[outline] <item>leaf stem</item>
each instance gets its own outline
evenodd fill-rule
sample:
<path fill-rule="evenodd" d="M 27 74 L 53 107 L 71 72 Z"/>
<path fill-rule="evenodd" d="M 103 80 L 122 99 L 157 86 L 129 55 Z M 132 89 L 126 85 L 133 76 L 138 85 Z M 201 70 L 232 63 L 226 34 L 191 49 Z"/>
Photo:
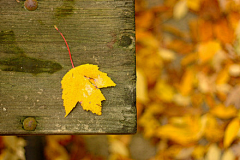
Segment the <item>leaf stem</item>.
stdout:
<path fill-rule="evenodd" d="M 71 61 L 72 67 L 74 68 L 73 60 L 72 59 L 69 47 L 66 40 L 63 35 L 59 30 L 56 25 L 54 25 L 55 29 L 59 32 L 64 40 L 68 50 L 70 59 Z"/>

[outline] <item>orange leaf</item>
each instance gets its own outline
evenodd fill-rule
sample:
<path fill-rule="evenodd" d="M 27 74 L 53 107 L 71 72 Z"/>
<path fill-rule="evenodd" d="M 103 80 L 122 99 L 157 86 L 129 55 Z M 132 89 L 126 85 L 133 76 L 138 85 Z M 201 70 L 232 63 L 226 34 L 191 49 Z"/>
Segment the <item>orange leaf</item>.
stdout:
<path fill-rule="evenodd" d="M 223 119 L 228 119 L 236 116 L 237 114 L 237 109 L 235 107 L 231 106 L 229 106 L 227 107 L 222 104 L 220 104 L 218 105 L 211 110 L 211 113 L 216 116 Z"/>
<path fill-rule="evenodd" d="M 192 39 L 195 41 L 207 41 L 212 39 L 213 37 L 213 27 L 212 22 L 203 20 L 201 19 L 197 19 L 199 20 L 194 20 L 190 21 L 190 28 Z"/>
<path fill-rule="evenodd" d="M 101 115 L 101 101 L 105 100 L 105 98 L 101 92 L 99 88 L 107 87 L 116 85 L 107 75 L 107 74 L 102 72 L 98 70 L 98 66 L 96 65 L 86 64 L 71 69 L 70 71 L 66 73 L 61 82 L 63 91 L 62 94 L 62 99 L 64 100 L 64 104 L 66 113 L 65 117 L 69 114 L 76 105 L 77 102 L 80 102 L 84 110 L 89 111 L 89 110 L 98 115 Z"/>
<path fill-rule="evenodd" d="M 220 43 L 219 43 L 216 41 L 207 41 L 209 42 L 200 43 L 198 47 L 198 51 L 200 62 L 202 62 L 203 63 L 208 61 L 212 59 L 216 53 L 217 52 L 221 49 L 221 47 Z"/>
<path fill-rule="evenodd" d="M 209 19 L 218 19 L 220 17 L 221 13 L 219 2 L 218 0 L 201 0 L 201 6 L 199 10 L 199 15 L 202 17 Z"/>
<path fill-rule="evenodd" d="M 240 17 L 240 13 L 236 12 L 231 12 L 230 14 L 229 12 L 228 19 L 229 23 L 230 21 L 231 27 L 235 30 L 236 30 L 239 24 Z"/>
<path fill-rule="evenodd" d="M 172 41 L 167 44 L 167 48 L 172 50 L 178 53 L 183 54 L 188 54 L 188 53 L 193 51 L 194 49 L 194 45 L 188 42 L 183 41 L 176 39 L 172 40 L 170 40 Z M 175 34 L 176 36 L 180 36 L 182 35 L 183 36 L 183 34 L 186 34 L 182 32 L 181 35 L 177 35 Z M 185 35 L 184 35 L 185 38 L 187 36 Z M 165 28 L 163 27 L 163 29 L 167 29 Z"/>
<path fill-rule="evenodd" d="M 224 84 L 226 84 L 229 80 L 230 76 L 229 78 L 229 71 L 228 67 L 225 67 L 224 69 L 220 71 L 217 77 L 216 82 L 217 85 Z"/>
<path fill-rule="evenodd" d="M 152 23 L 154 16 L 153 12 L 149 11 L 143 11 L 145 12 L 138 13 L 135 24 L 136 24 L 137 27 L 142 28 L 149 29 L 152 24 Z M 141 22 L 145 21 L 144 22 L 144 23 Z"/>
<path fill-rule="evenodd" d="M 183 57 L 181 61 L 181 65 L 185 66 L 195 62 L 197 59 L 196 53 L 191 53 Z"/>
<path fill-rule="evenodd" d="M 234 41 L 235 35 L 234 37 L 234 32 L 230 26 L 228 24 L 227 20 L 223 19 L 224 20 L 221 20 L 217 23 L 215 24 L 214 29 L 214 33 L 215 35 L 221 42 L 226 43 L 232 43 Z"/>
<path fill-rule="evenodd" d="M 189 94 L 191 91 L 193 86 L 194 76 L 195 78 L 195 73 L 194 69 L 187 69 L 183 76 L 182 80 L 180 84 L 180 89 L 179 89 L 181 94 L 185 96 Z"/>

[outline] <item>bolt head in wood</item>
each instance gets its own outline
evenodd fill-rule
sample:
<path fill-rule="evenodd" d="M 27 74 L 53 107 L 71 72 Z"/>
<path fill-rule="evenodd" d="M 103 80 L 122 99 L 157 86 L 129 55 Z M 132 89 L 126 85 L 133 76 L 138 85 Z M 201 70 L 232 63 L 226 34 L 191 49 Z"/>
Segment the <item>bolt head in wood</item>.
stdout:
<path fill-rule="evenodd" d="M 24 3 L 24 8 L 30 11 L 33 11 L 37 9 L 38 5 L 38 4 L 37 0 L 26 0 Z"/>
<path fill-rule="evenodd" d="M 34 131 L 36 129 L 37 123 L 36 119 L 33 117 L 28 117 L 24 119 L 23 124 L 23 129 L 27 131 Z"/>

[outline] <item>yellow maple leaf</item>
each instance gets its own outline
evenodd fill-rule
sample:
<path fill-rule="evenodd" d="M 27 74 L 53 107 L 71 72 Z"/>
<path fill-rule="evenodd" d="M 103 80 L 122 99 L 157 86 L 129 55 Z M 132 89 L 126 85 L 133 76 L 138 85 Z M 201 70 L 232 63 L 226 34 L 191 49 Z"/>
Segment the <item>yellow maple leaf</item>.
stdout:
<path fill-rule="evenodd" d="M 75 106 L 79 101 L 84 110 L 89 111 L 98 115 L 101 115 L 101 101 L 106 100 L 99 88 L 107 87 L 116 85 L 107 75 L 107 74 L 102 72 L 98 70 L 98 65 L 86 64 L 71 69 L 70 71 L 66 73 L 61 82 L 63 91 L 62 94 L 62 99 L 64 100 L 64 104 L 66 113 L 65 117 L 70 113 Z"/>
<path fill-rule="evenodd" d="M 69 47 L 65 38 L 61 32 L 59 30 L 55 24 L 54 27 L 61 35 L 64 40 L 68 50 L 71 63 L 73 68 L 64 75 L 66 76 L 63 77 L 61 82 L 63 91 L 62 92 L 62 99 L 64 100 L 65 112 L 66 110 L 65 118 L 72 110 L 76 105 L 79 101 L 84 110 L 89 111 L 98 115 L 101 115 L 101 101 L 106 100 L 99 88 L 102 88 L 112 86 L 116 86 L 116 85 L 107 75 L 107 74 L 102 72 L 98 70 L 98 66 L 97 65 L 87 64 L 76 67 L 75 68 L 71 57 L 71 53 Z"/>
<path fill-rule="evenodd" d="M 225 132 L 224 139 L 224 146 L 225 148 L 229 147 L 229 146 L 233 141 L 236 137 L 239 130 L 240 125 L 239 122 L 239 118 L 236 118 L 232 120 L 228 125 Z"/>

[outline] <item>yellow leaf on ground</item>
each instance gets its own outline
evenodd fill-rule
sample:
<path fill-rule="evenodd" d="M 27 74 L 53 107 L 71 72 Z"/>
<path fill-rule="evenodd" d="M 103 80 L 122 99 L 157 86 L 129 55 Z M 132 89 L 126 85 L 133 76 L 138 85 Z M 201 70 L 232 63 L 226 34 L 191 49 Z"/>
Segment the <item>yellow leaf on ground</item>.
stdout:
<path fill-rule="evenodd" d="M 196 53 L 191 53 L 182 58 L 181 63 L 182 66 L 185 66 L 195 62 L 197 59 Z"/>
<path fill-rule="evenodd" d="M 214 55 L 212 62 L 212 64 L 213 68 L 217 71 L 220 71 L 222 69 L 222 65 L 225 60 L 226 60 L 227 56 L 226 57 L 227 54 L 223 51 L 222 50 L 218 52 Z"/>
<path fill-rule="evenodd" d="M 173 17 L 176 19 L 180 19 L 182 18 L 187 14 L 188 10 L 187 4 L 186 0 L 181 0 L 177 2 L 174 7 L 173 12 Z"/>
<path fill-rule="evenodd" d="M 69 160 L 70 158 L 70 156 L 69 156 L 67 151 L 62 144 L 61 146 L 59 142 L 60 141 L 58 141 L 61 136 L 57 136 L 59 138 L 56 138 L 56 136 L 50 136 L 46 136 L 46 144 L 47 144 L 45 148 L 45 155 L 48 159 L 53 158 L 57 160 L 58 159 L 65 160 Z"/>
<path fill-rule="evenodd" d="M 226 148 L 230 146 L 230 145 L 236 137 L 238 133 L 240 124 L 239 123 L 239 118 L 236 118 L 232 120 L 228 125 L 225 132 L 224 139 L 224 147 Z"/>
<path fill-rule="evenodd" d="M 171 102 L 174 96 L 174 91 L 173 87 L 167 84 L 164 80 L 159 80 L 161 81 L 158 81 L 155 87 L 155 91 L 157 95 L 157 97 L 164 101 L 169 102 Z"/>
<path fill-rule="evenodd" d="M 137 70 L 137 100 L 138 100 L 143 103 L 147 102 L 148 100 L 148 95 L 147 91 L 148 93 L 147 83 L 145 75 L 141 71 Z"/>
<path fill-rule="evenodd" d="M 140 117 L 138 121 L 138 125 L 143 127 L 145 128 L 144 132 L 144 136 L 146 137 L 150 137 L 154 135 L 156 133 L 156 129 L 160 127 L 160 124 L 158 120 L 156 118 L 155 120 L 155 115 L 158 115 L 162 113 L 164 109 L 164 107 L 159 104 L 155 103 L 151 104 L 150 103 L 148 107 L 145 111 L 144 114 Z"/>
<path fill-rule="evenodd" d="M 188 147 L 186 148 L 182 148 L 180 152 L 174 157 L 177 159 L 189 159 L 191 156 L 194 150 L 194 147 Z"/>
<path fill-rule="evenodd" d="M 187 4 L 188 8 L 192 9 L 193 10 L 198 11 L 200 7 L 200 4 L 201 0 L 187 0 Z"/>
<path fill-rule="evenodd" d="M 199 59 L 201 63 L 204 63 L 212 59 L 217 52 L 221 50 L 221 46 L 219 42 L 215 41 L 207 41 L 209 42 L 204 42 L 199 44 L 198 49 L 198 53 Z"/>
<path fill-rule="evenodd" d="M 123 156 L 128 157 L 129 153 L 128 149 L 127 148 L 122 141 L 116 139 L 114 140 L 110 143 L 110 144 L 109 148 L 110 152 L 119 154 Z"/>
<path fill-rule="evenodd" d="M 153 48 L 157 49 L 159 47 L 159 43 L 155 36 L 150 32 L 148 32 L 142 29 L 136 29 L 136 36 L 137 42 L 143 46 L 147 47 L 148 48 Z"/>
<path fill-rule="evenodd" d="M 206 156 L 205 160 L 220 160 L 221 155 L 221 151 L 219 147 L 215 144 L 212 144 L 209 148 L 207 153 Z"/>
<path fill-rule="evenodd" d="M 204 135 L 209 142 L 216 142 L 221 141 L 224 135 L 224 133 L 223 126 L 220 125 L 215 117 L 216 116 L 210 115 L 212 114 L 208 114 L 206 115 L 207 119 L 206 126 L 204 131 Z"/>
<path fill-rule="evenodd" d="M 198 83 L 199 81 L 198 86 L 199 90 L 203 93 L 212 92 L 215 90 L 214 77 L 209 76 L 202 72 L 198 72 L 200 73 L 197 73 Z"/>
<path fill-rule="evenodd" d="M 190 105 L 191 101 L 191 100 L 190 96 L 184 96 L 180 94 L 175 94 L 173 100 L 175 103 L 176 104 L 180 106 L 186 106 Z"/>
<path fill-rule="evenodd" d="M 226 84 L 228 81 L 230 77 L 229 76 L 229 72 L 228 67 L 225 67 L 224 69 L 219 72 L 216 80 L 216 84 L 218 85 L 222 84 Z"/>
<path fill-rule="evenodd" d="M 184 96 L 188 95 L 191 91 L 193 87 L 193 84 L 195 76 L 196 71 L 193 70 L 195 69 L 190 68 L 188 69 L 187 69 L 185 73 L 184 73 L 180 84 L 180 88 L 179 89 L 181 94 Z"/>
<path fill-rule="evenodd" d="M 156 131 L 156 135 L 162 138 L 170 139 L 171 140 L 180 144 L 184 145 L 195 142 L 201 138 L 205 125 L 205 118 L 185 116 L 185 117 L 174 118 L 171 124 L 167 124 L 158 128 Z"/>
<path fill-rule="evenodd" d="M 158 53 L 163 60 L 167 61 L 171 61 L 175 59 L 176 58 L 175 54 L 172 50 L 161 48 L 160 48 L 158 52 Z"/>
<path fill-rule="evenodd" d="M 193 147 L 184 147 L 180 145 L 174 145 L 170 147 L 164 152 L 165 157 L 166 156 L 171 157 L 178 160 L 188 159 L 190 158 L 192 153 L 194 149 Z"/>
<path fill-rule="evenodd" d="M 237 110 L 234 106 L 230 106 L 226 107 L 225 105 L 221 104 L 220 104 L 216 106 L 210 111 L 211 113 L 219 118 L 224 119 L 228 119 L 236 116 L 237 114 Z"/>
<path fill-rule="evenodd" d="M 86 64 L 71 69 L 70 71 L 66 73 L 61 82 L 63 91 L 62 94 L 62 99 L 64 100 L 64 104 L 66 113 L 65 117 L 67 116 L 76 105 L 77 102 L 80 102 L 84 110 L 89 111 L 89 110 L 94 113 L 98 114 L 96 115 L 101 115 L 101 101 L 105 100 L 105 98 L 101 92 L 99 88 L 107 87 L 116 85 L 107 75 L 107 74 L 102 72 L 98 70 L 98 66 L 96 65 Z"/>
<path fill-rule="evenodd" d="M 203 159 L 203 157 L 205 153 L 206 147 L 201 145 L 197 145 L 194 149 L 193 153 L 193 157 L 196 159 Z"/>
<path fill-rule="evenodd" d="M 234 77 L 240 76 L 240 65 L 238 64 L 233 64 L 229 66 L 229 74 Z"/>
<path fill-rule="evenodd" d="M 222 158 L 221 160 L 235 160 L 236 157 L 235 156 L 232 150 L 230 149 L 227 150 L 223 153 Z"/>

